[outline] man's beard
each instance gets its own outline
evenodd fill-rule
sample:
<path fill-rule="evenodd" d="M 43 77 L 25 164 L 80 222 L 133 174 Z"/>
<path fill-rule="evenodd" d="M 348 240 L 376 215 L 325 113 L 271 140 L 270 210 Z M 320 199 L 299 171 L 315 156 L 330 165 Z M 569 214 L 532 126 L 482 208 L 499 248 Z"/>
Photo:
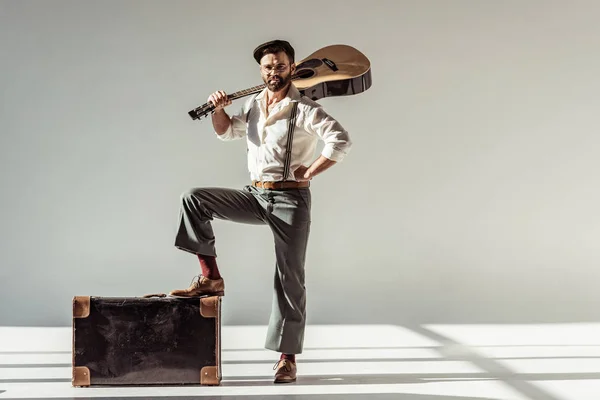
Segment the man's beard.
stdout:
<path fill-rule="evenodd" d="M 287 77 L 279 76 L 269 76 L 265 79 L 264 77 L 263 79 L 269 90 L 273 92 L 276 92 L 284 88 L 291 80 L 291 74 L 288 74 Z"/>

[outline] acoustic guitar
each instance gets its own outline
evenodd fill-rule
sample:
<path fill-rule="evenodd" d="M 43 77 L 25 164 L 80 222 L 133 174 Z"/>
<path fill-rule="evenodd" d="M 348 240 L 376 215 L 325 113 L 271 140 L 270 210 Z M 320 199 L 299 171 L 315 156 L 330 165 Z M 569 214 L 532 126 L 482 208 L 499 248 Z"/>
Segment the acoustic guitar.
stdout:
<path fill-rule="evenodd" d="M 296 64 L 296 71 L 292 78 L 292 82 L 301 94 L 315 100 L 327 97 L 343 96 L 359 94 L 370 88 L 372 83 L 371 76 L 370 62 L 366 56 L 356 49 L 347 45 L 331 45 L 318 50 Z M 188 112 L 191 118 L 200 120 L 215 111 L 212 103 L 206 103 Z M 228 98 L 233 100 L 257 93 L 264 89 L 267 85 L 263 84 L 230 94 Z"/>

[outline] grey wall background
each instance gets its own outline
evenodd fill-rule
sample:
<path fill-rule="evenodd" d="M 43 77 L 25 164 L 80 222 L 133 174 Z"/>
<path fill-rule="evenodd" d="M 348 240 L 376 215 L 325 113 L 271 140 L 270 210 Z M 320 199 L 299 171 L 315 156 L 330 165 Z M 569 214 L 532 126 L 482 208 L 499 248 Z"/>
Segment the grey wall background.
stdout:
<path fill-rule="evenodd" d="M 262 82 L 250 51 L 258 44 L 276 37 L 291 40 L 300 59 L 329 44 L 343 43 L 355 46 L 371 58 L 374 86 L 359 96 L 323 100 L 321 104 L 349 130 L 356 145 L 346 160 L 313 181 L 313 223 L 307 268 L 309 323 L 445 323 L 598 321 L 600 262 L 599 118 L 600 100 L 600 3 L 593 1 L 305 1 L 298 3 L 283 1 L 0 1 L 0 6 L 0 157 L 0 325 L 70 325 L 70 302 L 73 295 L 133 296 L 185 287 L 199 270 L 196 258 L 173 247 L 180 193 L 193 186 L 240 187 L 247 183 L 244 142 L 222 143 L 214 137 L 209 121 L 191 121 L 186 112 L 203 103 L 213 90 L 236 91 Z M 227 286 L 223 317 L 226 324 L 267 324 L 274 262 L 269 228 L 215 222 L 219 261 Z"/>

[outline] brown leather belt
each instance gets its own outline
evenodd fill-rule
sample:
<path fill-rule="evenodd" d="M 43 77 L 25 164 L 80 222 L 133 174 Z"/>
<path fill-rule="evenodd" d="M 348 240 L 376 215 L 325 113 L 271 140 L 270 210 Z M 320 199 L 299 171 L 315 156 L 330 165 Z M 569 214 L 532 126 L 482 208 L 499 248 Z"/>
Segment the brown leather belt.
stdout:
<path fill-rule="evenodd" d="M 310 186 L 310 181 L 276 181 L 278 182 L 272 181 L 252 181 L 252 186 L 265 189 L 277 190 L 284 189 L 305 188 Z"/>

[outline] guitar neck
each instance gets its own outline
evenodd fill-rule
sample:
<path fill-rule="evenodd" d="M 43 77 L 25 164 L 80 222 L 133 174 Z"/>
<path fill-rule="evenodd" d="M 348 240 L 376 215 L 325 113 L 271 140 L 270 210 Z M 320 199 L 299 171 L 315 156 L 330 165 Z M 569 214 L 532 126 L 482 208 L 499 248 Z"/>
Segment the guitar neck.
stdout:
<path fill-rule="evenodd" d="M 196 119 L 207 116 L 209 113 L 213 112 L 215 108 L 212 103 L 207 102 L 193 110 L 189 111 L 188 113 L 192 119 Z M 259 92 L 265 88 L 267 84 L 262 84 L 257 86 L 256 86 L 233 93 L 227 96 L 229 100 L 235 100 Z M 292 81 L 302 78 L 297 75 L 292 75 L 291 79 Z"/>
<path fill-rule="evenodd" d="M 234 100 L 240 98 L 259 92 L 263 89 L 264 89 L 266 85 L 262 83 L 262 85 L 255 86 L 247 89 L 232 93 L 232 94 L 228 95 L 229 100 Z"/>
<path fill-rule="evenodd" d="M 230 94 L 228 97 L 230 100 L 234 100 L 259 92 L 265 88 L 266 87 L 265 83 L 260 85 L 256 86 Z M 295 80 L 299 78 L 299 76 L 295 75 L 293 75 L 290 79 Z M 209 104 L 204 104 L 207 105 Z"/>
<path fill-rule="evenodd" d="M 189 111 L 188 113 L 192 119 L 196 119 L 207 116 L 210 113 L 215 109 L 214 104 L 207 102 L 193 110 Z M 241 98 L 261 91 L 266 85 L 264 84 L 262 85 L 256 86 L 243 90 L 228 95 L 228 99 L 233 100 Z"/>

